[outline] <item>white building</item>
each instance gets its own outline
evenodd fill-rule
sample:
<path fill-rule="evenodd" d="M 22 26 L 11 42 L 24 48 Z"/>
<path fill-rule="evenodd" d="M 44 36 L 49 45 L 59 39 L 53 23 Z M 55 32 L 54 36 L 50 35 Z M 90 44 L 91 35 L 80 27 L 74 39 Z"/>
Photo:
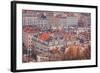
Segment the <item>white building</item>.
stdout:
<path fill-rule="evenodd" d="M 49 61 L 49 53 L 46 53 L 42 54 L 38 54 L 37 56 L 37 60 L 38 62 L 42 62 Z"/>

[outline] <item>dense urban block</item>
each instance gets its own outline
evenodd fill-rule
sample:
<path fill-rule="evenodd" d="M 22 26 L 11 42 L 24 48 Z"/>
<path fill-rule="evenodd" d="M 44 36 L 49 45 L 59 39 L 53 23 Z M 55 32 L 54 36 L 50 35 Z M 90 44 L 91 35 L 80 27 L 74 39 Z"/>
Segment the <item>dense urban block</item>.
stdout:
<path fill-rule="evenodd" d="M 34 62 L 32 63 L 39 62 L 57 61 L 61 61 L 78 60 L 84 60 L 91 59 L 91 15 L 90 13 L 86 13 L 70 12 L 51 11 L 46 11 L 32 10 L 22 10 L 22 30 L 22 59 L 23 63 Z"/>

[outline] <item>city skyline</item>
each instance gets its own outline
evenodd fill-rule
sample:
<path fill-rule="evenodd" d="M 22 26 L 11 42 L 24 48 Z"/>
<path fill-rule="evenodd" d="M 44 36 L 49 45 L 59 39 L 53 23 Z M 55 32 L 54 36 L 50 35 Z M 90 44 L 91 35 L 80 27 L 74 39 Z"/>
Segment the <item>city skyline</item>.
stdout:
<path fill-rule="evenodd" d="M 76 60 L 83 60 L 90 59 L 91 57 L 91 26 L 91 14 L 89 13 L 85 13 L 71 12 L 67 12 L 51 11 L 47 11 L 29 10 L 22 10 L 22 15 L 23 25 L 22 29 L 23 33 L 22 38 L 23 44 L 22 42 L 23 48 L 23 62 L 37 62 L 54 61 L 59 61 Z"/>

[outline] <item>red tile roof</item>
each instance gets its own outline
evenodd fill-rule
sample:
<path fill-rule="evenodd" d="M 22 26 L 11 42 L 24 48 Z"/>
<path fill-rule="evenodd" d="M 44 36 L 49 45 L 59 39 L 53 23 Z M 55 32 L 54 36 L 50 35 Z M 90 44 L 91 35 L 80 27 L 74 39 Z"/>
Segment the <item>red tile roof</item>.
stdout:
<path fill-rule="evenodd" d="M 23 32 L 30 33 L 34 33 L 38 31 L 39 29 L 39 28 L 27 25 L 28 26 L 24 26 L 23 28 Z"/>
<path fill-rule="evenodd" d="M 50 32 L 43 32 L 38 38 L 43 41 L 46 41 L 50 36 Z"/>

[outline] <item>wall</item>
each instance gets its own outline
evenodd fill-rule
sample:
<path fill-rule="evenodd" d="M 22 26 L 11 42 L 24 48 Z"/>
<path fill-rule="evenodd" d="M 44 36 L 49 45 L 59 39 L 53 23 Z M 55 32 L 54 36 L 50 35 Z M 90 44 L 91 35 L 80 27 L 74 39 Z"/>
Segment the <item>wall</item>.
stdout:
<path fill-rule="evenodd" d="M 0 0 L 0 73 L 11 73 L 10 70 L 10 33 L 11 35 L 10 30 L 10 1 L 12 0 Z M 89 5 L 98 5 L 100 8 L 100 0 L 32 0 L 30 1 L 35 1 L 39 2 L 37 1 L 44 2 L 60 3 L 75 4 L 82 4 L 86 5 L 84 4 Z M 73 73 L 93 73 L 91 72 L 95 73 L 99 73 L 100 71 L 100 67 L 96 68 L 91 68 L 77 69 L 73 69 L 59 70 L 45 71 L 39 71 L 35 73 L 53 73 L 51 72 L 58 73 L 67 73 L 65 72 L 70 73 L 68 72 Z M 98 51 L 100 52 L 100 48 L 99 50 L 100 46 L 99 45 Z M 99 33 L 98 37 L 100 37 L 100 33 Z M 99 58 L 99 62 L 100 61 L 100 57 Z M 100 26 L 99 24 L 98 29 Z M 98 39 L 99 41 L 100 39 L 100 38 Z M 99 12 L 100 14 L 100 9 Z M 32 73 L 34 72 L 29 72 Z M 100 29 L 98 30 L 100 31 Z M 99 55 L 100 56 L 100 53 L 99 54 Z M 100 20 L 100 17 L 99 18 Z M 100 44 L 100 41 L 99 42 Z"/>

